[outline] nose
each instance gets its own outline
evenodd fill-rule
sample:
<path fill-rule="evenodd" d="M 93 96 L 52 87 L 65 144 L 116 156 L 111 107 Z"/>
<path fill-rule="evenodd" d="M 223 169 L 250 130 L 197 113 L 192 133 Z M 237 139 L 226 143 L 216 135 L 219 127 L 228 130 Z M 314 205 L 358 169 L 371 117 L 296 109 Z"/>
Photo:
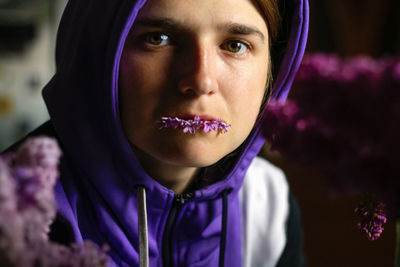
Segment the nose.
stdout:
<path fill-rule="evenodd" d="M 212 47 L 205 44 L 196 44 L 193 48 L 189 49 L 184 54 L 179 68 L 182 68 L 181 75 L 179 78 L 178 85 L 179 91 L 183 94 L 200 96 L 203 95 L 213 95 L 218 89 L 216 62 L 216 55 L 214 55 Z"/>

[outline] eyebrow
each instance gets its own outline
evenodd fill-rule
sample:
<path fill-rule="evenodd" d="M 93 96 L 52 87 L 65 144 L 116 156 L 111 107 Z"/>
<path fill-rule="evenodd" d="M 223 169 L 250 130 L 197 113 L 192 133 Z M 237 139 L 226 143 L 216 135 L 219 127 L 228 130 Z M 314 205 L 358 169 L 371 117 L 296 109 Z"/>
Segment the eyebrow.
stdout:
<path fill-rule="evenodd" d="M 221 25 L 219 28 L 222 30 L 227 32 L 231 34 L 244 35 L 254 35 L 258 36 L 264 43 L 265 38 L 264 34 L 259 30 L 256 28 L 255 27 L 237 23 L 228 23 Z"/>
<path fill-rule="evenodd" d="M 189 27 L 174 20 L 169 18 L 145 18 L 141 19 L 138 19 L 135 23 L 136 26 L 149 27 L 161 28 L 170 31 L 189 31 L 190 27 Z M 229 22 L 217 26 L 217 29 L 222 32 L 226 32 L 230 34 L 241 35 L 255 35 L 263 42 L 265 41 L 265 37 L 263 33 L 255 27 L 243 24 L 237 23 L 233 23 Z"/>
<path fill-rule="evenodd" d="M 144 18 L 142 19 L 138 19 L 138 20 L 134 22 L 134 26 L 151 27 L 167 29 L 173 30 L 185 28 L 189 28 L 186 26 L 182 25 L 175 21 L 171 19 L 165 18 Z"/>

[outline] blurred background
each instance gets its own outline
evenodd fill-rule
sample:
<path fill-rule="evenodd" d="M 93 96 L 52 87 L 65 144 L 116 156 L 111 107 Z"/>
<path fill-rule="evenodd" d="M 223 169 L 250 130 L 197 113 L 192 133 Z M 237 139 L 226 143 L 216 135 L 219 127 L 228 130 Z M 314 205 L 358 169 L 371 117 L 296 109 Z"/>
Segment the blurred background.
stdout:
<path fill-rule="evenodd" d="M 1 151 L 49 118 L 41 96 L 41 90 L 54 73 L 54 53 L 56 32 L 60 17 L 67 0 L 0 0 L 0 151 Z M 283 168 L 288 177 L 292 189 L 302 209 L 305 241 L 305 253 L 310 267 L 393 266 L 395 239 L 395 224 L 389 221 L 381 238 L 374 242 L 368 241 L 356 227 L 357 219 L 353 211 L 361 196 L 335 198 L 328 195 L 320 175 L 304 168 L 288 162 L 264 149 L 261 154 Z M 399 56 L 400 50 L 400 0 L 310 0 L 310 31 L 307 52 L 317 52 L 336 53 L 344 57 L 350 57 L 362 54 L 370 55 L 374 57 Z"/>
<path fill-rule="evenodd" d="M 329 192 L 322 174 L 290 162 L 278 155 L 271 153 L 266 146 L 261 154 L 275 164 L 282 168 L 288 177 L 291 189 L 298 201 L 302 212 L 304 235 L 304 249 L 309 267 L 390 267 L 394 265 L 395 237 L 396 239 L 395 223 L 391 217 L 384 226 L 385 230 L 380 238 L 375 241 L 369 241 L 356 226 L 358 219 L 353 210 L 364 196 L 332 196 Z M 343 57 L 353 57 L 359 55 L 369 55 L 376 58 L 385 57 L 400 57 L 400 0 L 309 0 L 310 6 L 310 27 L 307 52 L 321 52 L 338 54 Z M 294 97 L 294 93 L 288 97 Z"/>
<path fill-rule="evenodd" d="M 48 114 L 43 102 L 41 95 L 42 88 L 50 79 L 55 70 L 54 55 L 56 32 L 62 12 L 68 0 L 0 0 L 0 151 L 5 148 L 48 119 Z"/>

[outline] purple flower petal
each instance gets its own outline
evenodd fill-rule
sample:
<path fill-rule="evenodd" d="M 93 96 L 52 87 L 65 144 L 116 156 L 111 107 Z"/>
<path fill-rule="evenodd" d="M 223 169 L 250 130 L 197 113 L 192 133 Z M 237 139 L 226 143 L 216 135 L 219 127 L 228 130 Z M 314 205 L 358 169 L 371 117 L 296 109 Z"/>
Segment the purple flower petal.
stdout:
<path fill-rule="evenodd" d="M 359 204 L 359 205 L 355 210 L 361 220 L 357 225 L 361 231 L 365 233 L 368 239 L 372 241 L 378 239 L 382 233 L 384 229 L 382 226 L 386 223 L 387 219 L 385 210 L 385 205 L 372 199 L 369 199 Z"/>
<path fill-rule="evenodd" d="M 186 133 L 188 132 L 193 134 L 197 131 L 202 130 L 206 133 L 210 131 L 219 131 L 223 133 L 227 132 L 231 125 L 226 123 L 222 122 L 221 118 L 212 121 L 208 120 L 200 120 L 199 116 L 195 116 L 193 120 L 191 119 L 187 120 L 183 119 L 180 119 L 176 117 L 162 117 L 160 121 L 158 121 L 159 129 L 168 128 L 182 128 L 183 132 Z"/>

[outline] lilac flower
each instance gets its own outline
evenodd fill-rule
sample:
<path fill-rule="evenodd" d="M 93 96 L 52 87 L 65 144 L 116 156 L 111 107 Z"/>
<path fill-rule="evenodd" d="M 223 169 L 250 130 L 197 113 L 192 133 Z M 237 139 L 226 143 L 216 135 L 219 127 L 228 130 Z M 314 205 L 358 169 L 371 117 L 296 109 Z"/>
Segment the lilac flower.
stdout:
<path fill-rule="evenodd" d="M 60 266 L 82 267 L 107 266 L 108 262 L 107 256 L 96 247 L 93 243 L 85 242 L 81 245 L 75 243 L 71 248 L 53 243 L 48 240 L 49 227 L 56 215 L 56 205 L 53 190 L 58 174 L 57 167 L 61 152 L 55 140 L 44 137 L 40 137 L 26 140 L 15 153 L 11 153 L 0 157 L 0 266 L 20 267 L 31 266 L 45 267 Z"/>
<path fill-rule="evenodd" d="M 50 138 L 42 137 L 38 137 L 36 138 L 30 138 L 25 141 L 21 146 L 16 153 L 15 158 L 15 164 L 18 166 L 32 166 L 46 168 L 57 168 L 59 157 L 61 156 L 61 152 L 55 140 Z"/>
<path fill-rule="evenodd" d="M 348 59 L 342 59 L 335 55 L 309 54 L 304 59 L 292 89 L 292 99 L 286 102 L 272 101 L 268 104 L 263 132 L 272 149 L 278 151 L 289 159 L 316 169 L 325 174 L 331 190 L 338 194 L 370 192 L 386 203 L 388 210 L 394 213 L 400 206 L 400 179 L 398 179 L 400 156 L 398 152 L 400 148 L 400 126 L 400 59 L 374 59 L 364 56 Z"/>
<path fill-rule="evenodd" d="M 14 193 L 15 189 L 15 184 L 14 180 L 10 179 L 10 173 L 8 167 L 2 159 L 0 157 L 0 204 L 1 202 L 0 208 L 2 212 L 7 211 L 14 212 L 17 208 L 17 204 L 16 197 Z"/>
<path fill-rule="evenodd" d="M 215 128 L 213 123 L 210 121 L 206 121 L 204 122 L 203 131 L 206 133 L 210 131 L 214 130 L 214 128 Z"/>
<path fill-rule="evenodd" d="M 375 240 L 379 238 L 385 228 L 381 227 L 386 223 L 387 220 L 385 211 L 384 210 L 385 206 L 383 203 L 372 200 L 367 200 L 367 201 L 360 203 L 358 207 L 355 210 L 361 220 L 357 225 L 362 232 L 364 232 L 369 240 Z"/>
<path fill-rule="evenodd" d="M 190 132 L 189 133 L 193 134 L 197 131 L 202 130 L 206 133 L 210 131 L 215 131 L 223 133 L 226 133 L 231 126 L 232 125 L 224 123 L 219 117 L 217 120 L 200 120 L 199 116 L 195 116 L 193 120 L 191 119 L 181 119 L 177 117 L 162 117 L 160 121 L 158 122 L 160 129 L 167 128 L 182 128 L 184 133 Z"/>
<path fill-rule="evenodd" d="M 20 259 L 24 249 L 23 234 L 23 221 L 17 212 L 17 198 L 15 194 L 15 183 L 10 177 L 10 173 L 8 167 L 0 157 L 0 266 L 12 266 L 20 263 Z"/>

